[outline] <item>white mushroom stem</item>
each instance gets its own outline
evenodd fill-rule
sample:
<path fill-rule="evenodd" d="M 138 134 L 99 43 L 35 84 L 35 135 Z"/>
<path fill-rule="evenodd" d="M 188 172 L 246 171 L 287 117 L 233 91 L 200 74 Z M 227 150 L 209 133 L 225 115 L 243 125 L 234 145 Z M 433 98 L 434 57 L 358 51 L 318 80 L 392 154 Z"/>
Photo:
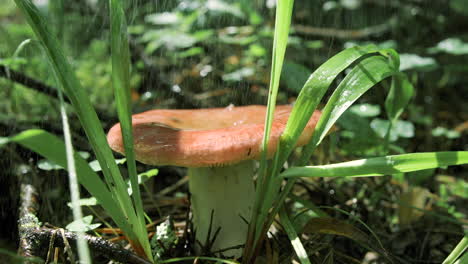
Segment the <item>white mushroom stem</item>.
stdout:
<path fill-rule="evenodd" d="M 249 160 L 234 165 L 219 167 L 189 168 L 189 187 L 191 194 L 191 202 L 194 228 L 196 233 L 196 239 L 205 245 L 210 228 L 210 218 L 213 211 L 213 218 L 211 226 L 210 242 L 212 240 L 217 229 L 221 228 L 211 248 L 212 252 L 244 244 L 247 236 L 248 224 L 246 221 L 250 221 L 255 193 L 253 178 L 255 162 Z M 237 249 L 232 249 L 222 252 L 223 255 L 228 256 L 240 257 L 242 254 L 242 248 Z"/>

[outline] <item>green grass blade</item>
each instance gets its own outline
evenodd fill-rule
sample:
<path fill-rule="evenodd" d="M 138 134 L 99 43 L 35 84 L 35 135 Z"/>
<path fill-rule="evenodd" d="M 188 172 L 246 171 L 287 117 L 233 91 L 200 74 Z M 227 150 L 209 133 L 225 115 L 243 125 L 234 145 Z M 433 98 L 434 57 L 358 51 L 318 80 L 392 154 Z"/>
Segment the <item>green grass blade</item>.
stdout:
<path fill-rule="evenodd" d="M 402 113 L 404 109 L 411 99 L 414 93 L 414 87 L 409 81 L 405 74 L 401 73 L 396 74 L 392 80 L 391 88 L 385 102 L 385 107 L 387 114 L 388 118 L 390 121 L 398 119 Z"/>
<path fill-rule="evenodd" d="M 268 103 L 267 107 L 265 128 L 262 144 L 263 151 L 267 149 L 267 148 L 276 102 L 281 72 L 284 60 L 284 57 L 287 45 L 289 32 L 294 1 L 292 0 L 285 0 L 281 1 L 278 1 L 276 11 L 275 28 L 273 45 L 272 64 L 270 80 Z M 266 155 L 265 151 L 263 155 Z"/>
<path fill-rule="evenodd" d="M 137 234 L 147 256 L 151 259 L 152 255 L 144 220 L 144 211 L 138 182 L 135 158 L 133 146 L 133 142 L 130 93 L 130 57 L 127 33 L 127 26 L 123 7 L 121 0 L 109 0 L 110 11 L 111 31 L 112 80 L 116 102 L 117 110 L 122 132 L 129 176 L 131 184 L 133 201 L 138 222 L 135 226 L 139 230 Z"/>
<path fill-rule="evenodd" d="M 295 229 L 288 216 L 284 207 L 282 207 L 279 212 L 280 220 L 283 227 L 288 236 L 295 251 L 297 256 L 302 264 L 309 264 L 311 263 L 307 255 L 307 253 L 300 239 L 297 234 Z"/>
<path fill-rule="evenodd" d="M 465 252 L 464 256 L 461 258 L 466 258 L 468 259 L 465 255 L 468 254 L 468 236 L 465 235 L 462 239 L 457 245 L 454 249 L 444 261 L 442 264 L 451 264 L 455 263 L 460 256 Z M 467 262 L 460 262 L 460 264 L 465 263 Z"/>
<path fill-rule="evenodd" d="M 80 172 L 77 174 L 78 180 L 99 202 L 106 211 L 119 226 L 126 230 L 131 230 L 125 216 L 120 209 L 116 205 L 108 188 L 98 175 L 92 170 L 88 164 L 79 154 L 75 153 L 74 156 L 76 169 Z M 2 143 L 15 142 L 35 152 L 48 159 L 65 168 L 68 168 L 66 156 L 65 146 L 62 140 L 51 134 L 43 130 L 35 129 L 31 129 L 6 139 L 8 141 Z"/>
<path fill-rule="evenodd" d="M 15 0 L 16 4 L 23 13 L 36 36 L 43 45 L 50 63 L 63 89 L 73 106 L 75 111 L 79 118 L 92 147 L 101 166 L 107 185 L 111 191 L 111 195 L 119 204 L 119 206 L 131 223 L 138 222 L 130 197 L 127 196 L 125 183 L 116 164 L 111 150 L 107 143 L 106 137 L 95 111 L 85 91 L 76 77 L 62 50 L 56 37 L 50 32 L 44 19 L 38 10 L 30 0 Z M 131 240 L 135 241 L 136 237 L 132 230 L 125 230 Z M 128 228 L 129 224 L 124 227 Z"/>
<path fill-rule="evenodd" d="M 298 163 L 302 165 L 306 163 L 316 146 L 318 146 L 333 125 L 344 112 L 347 109 L 361 96 L 373 86 L 384 79 L 396 73 L 394 67 L 390 64 L 388 59 L 382 56 L 373 56 L 363 60 L 357 64 L 347 76 L 343 80 L 339 85 L 330 98 L 322 112 L 321 117 L 317 124 L 311 140 L 305 147 L 303 151 L 303 155 Z"/>
<path fill-rule="evenodd" d="M 284 57 L 287 45 L 294 0 L 286 0 L 282 1 L 278 1 L 276 11 L 274 39 L 273 42 L 272 65 L 270 79 L 268 100 L 265 123 L 264 135 L 262 141 L 262 153 L 260 161 L 260 166 L 258 172 L 258 182 L 256 192 L 256 197 L 254 202 L 252 218 L 249 224 L 248 238 L 246 244 L 248 249 L 244 252 L 247 259 L 251 257 L 251 246 L 254 241 L 255 234 L 257 230 L 258 211 L 264 199 L 265 191 L 269 187 L 271 178 L 267 177 L 267 152 L 268 142 L 270 137 L 278 90 L 281 72 L 284 60 Z"/>
<path fill-rule="evenodd" d="M 429 169 L 449 166 L 454 165 L 468 164 L 468 151 L 455 151 L 453 152 L 438 152 L 416 153 L 397 155 L 357 160 L 334 164 L 315 166 L 295 167 L 288 169 L 280 175 L 285 178 L 298 177 L 353 177 L 380 176 Z"/>

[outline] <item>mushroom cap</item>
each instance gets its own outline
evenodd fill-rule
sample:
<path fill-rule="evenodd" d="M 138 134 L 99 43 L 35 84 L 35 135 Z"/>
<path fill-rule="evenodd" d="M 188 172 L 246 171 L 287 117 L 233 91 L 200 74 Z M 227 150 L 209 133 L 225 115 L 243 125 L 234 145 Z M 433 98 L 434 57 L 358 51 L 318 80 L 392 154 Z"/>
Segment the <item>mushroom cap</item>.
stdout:
<path fill-rule="evenodd" d="M 151 110 L 132 116 L 135 155 L 137 160 L 144 163 L 154 165 L 171 165 L 187 167 L 209 167 L 233 164 L 244 160 L 259 159 L 261 154 L 261 146 L 264 130 L 266 107 L 258 105 L 236 107 L 184 110 Z M 278 141 L 286 125 L 292 106 L 288 105 L 278 105 L 275 111 L 268 148 L 268 156 L 271 157 L 275 153 Z M 109 131 L 107 139 L 112 149 L 117 152 L 124 154 L 124 148 L 120 124 L 116 124 Z M 320 116 L 320 111 L 315 111 L 300 137 L 296 146 L 305 145 L 311 137 L 316 124 Z"/>

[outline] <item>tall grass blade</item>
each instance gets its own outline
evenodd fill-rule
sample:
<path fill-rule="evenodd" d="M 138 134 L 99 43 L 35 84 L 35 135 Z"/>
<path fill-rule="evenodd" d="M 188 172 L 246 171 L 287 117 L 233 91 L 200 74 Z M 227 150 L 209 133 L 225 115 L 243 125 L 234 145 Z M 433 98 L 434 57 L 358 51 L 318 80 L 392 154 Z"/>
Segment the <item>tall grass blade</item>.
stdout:
<path fill-rule="evenodd" d="M 468 253 L 468 237 L 466 234 L 462 239 L 452 251 L 442 264 L 454 264 L 461 255 L 462 257 L 459 259 L 464 259 L 462 258 L 468 259 L 467 255 Z M 460 264 L 467 263 L 465 262 L 461 262 L 460 260 Z M 463 256 L 462 255 L 465 251 L 465 253 Z"/>
<path fill-rule="evenodd" d="M 112 68 L 112 82 L 115 96 L 118 115 L 120 122 L 127 162 L 127 166 L 131 184 L 133 202 L 135 207 L 135 211 L 138 221 L 135 227 L 140 230 L 137 233 L 147 256 L 150 258 L 152 257 L 151 250 L 144 221 L 144 211 L 138 181 L 133 144 L 132 124 L 130 94 L 130 57 L 127 32 L 127 26 L 122 1 L 118 0 L 109 0 L 111 28 L 111 46 Z"/>
<path fill-rule="evenodd" d="M 99 161 L 108 187 L 112 198 L 119 204 L 119 208 L 130 223 L 138 223 L 131 199 L 127 196 L 125 183 L 116 164 L 111 150 L 107 143 L 106 137 L 95 111 L 85 91 L 76 77 L 62 50 L 56 37 L 50 32 L 44 19 L 38 10 L 30 0 L 15 0 L 16 4 L 26 17 L 36 36 L 43 45 L 50 63 L 63 89 L 73 106 L 75 111 L 79 118 L 89 141 Z M 129 229 L 130 225 L 126 225 L 121 227 L 123 228 L 131 241 L 138 241 L 138 237 L 133 229 Z"/>
<path fill-rule="evenodd" d="M 454 151 L 452 152 L 438 152 L 416 153 L 397 155 L 357 160 L 346 162 L 326 165 L 314 166 L 297 167 L 289 168 L 280 175 L 285 178 L 298 177 L 356 177 L 381 176 L 415 171 L 449 166 L 454 165 L 468 164 L 468 151 Z"/>
<path fill-rule="evenodd" d="M 311 263 L 307 255 L 307 253 L 300 239 L 297 234 L 295 229 L 288 216 L 284 207 L 284 206 L 280 209 L 279 214 L 281 223 L 290 240 L 293 247 L 295 251 L 297 256 L 302 264 L 309 264 Z"/>
<path fill-rule="evenodd" d="M 285 0 L 277 2 L 274 37 L 273 43 L 272 64 L 270 79 L 268 101 L 265 122 L 264 136 L 262 142 L 262 153 L 260 161 L 260 166 L 258 172 L 258 182 L 256 192 L 256 197 L 254 202 L 252 218 L 250 221 L 245 253 L 246 258 L 250 258 L 252 252 L 250 251 L 252 243 L 254 242 L 255 233 L 257 229 L 258 211 L 264 198 L 266 191 L 271 184 L 267 174 L 267 151 L 276 103 L 280 77 L 287 45 L 294 0 Z"/>

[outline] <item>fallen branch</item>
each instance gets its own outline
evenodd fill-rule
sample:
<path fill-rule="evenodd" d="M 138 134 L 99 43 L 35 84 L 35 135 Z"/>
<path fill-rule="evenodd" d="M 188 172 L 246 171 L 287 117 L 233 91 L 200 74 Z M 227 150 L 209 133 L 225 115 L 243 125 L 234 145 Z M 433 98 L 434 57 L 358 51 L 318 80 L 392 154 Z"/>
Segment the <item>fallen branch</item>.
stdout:
<path fill-rule="evenodd" d="M 19 253 L 21 256 L 32 260 L 30 261 L 27 260 L 23 263 L 38 263 L 32 258 L 42 257 L 46 254 L 50 244 L 54 247 L 66 247 L 65 243 L 75 244 L 77 237 L 75 233 L 67 231 L 63 231 L 63 229 L 56 229 L 41 227 L 38 219 L 36 215 L 39 208 L 39 197 L 36 189 L 26 176 L 21 185 L 21 189 L 20 196 L 21 202 L 19 210 L 19 234 L 20 238 Z M 110 260 L 131 264 L 152 264 L 148 261 L 123 248 L 118 244 L 110 242 L 102 238 L 89 235 L 85 235 L 85 239 L 95 254 L 99 254 Z"/>

